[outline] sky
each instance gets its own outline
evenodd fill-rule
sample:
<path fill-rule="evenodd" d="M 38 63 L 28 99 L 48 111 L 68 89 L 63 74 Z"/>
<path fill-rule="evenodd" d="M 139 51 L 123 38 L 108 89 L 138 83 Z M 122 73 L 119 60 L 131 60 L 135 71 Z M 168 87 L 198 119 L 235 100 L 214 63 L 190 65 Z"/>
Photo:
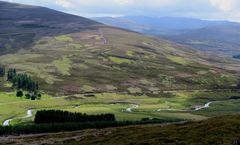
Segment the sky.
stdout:
<path fill-rule="evenodd" d="M 240 22 L 240 0 L 1 0 L 4 1 L 15 2 L 19 3 L 35 5 L 43 6 L 70 13 L 82 16 L 88 17 L 111 16 L 113 17 L 118 16 L 130 15 L 133 16 L 142 16 L 165 17 L 187 17 L 204 19 L 223 20 L 237 21 Z"/>

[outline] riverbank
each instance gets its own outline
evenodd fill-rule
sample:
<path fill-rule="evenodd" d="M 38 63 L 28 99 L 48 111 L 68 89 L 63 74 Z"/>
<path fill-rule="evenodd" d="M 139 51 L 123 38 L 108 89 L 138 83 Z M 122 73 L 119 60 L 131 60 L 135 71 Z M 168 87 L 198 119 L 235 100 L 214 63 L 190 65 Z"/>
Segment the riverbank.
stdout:
<path fill-rule="evenodd" d="M 18 117 L 9 119 L 5 121 L 4 121 L 2 126 L 9 126 L 11 121 L 15 119 L 25 119 L 33 116 L 32 111 L 33 110 L 27 110 L 27 115 L 22 117 Z"/>

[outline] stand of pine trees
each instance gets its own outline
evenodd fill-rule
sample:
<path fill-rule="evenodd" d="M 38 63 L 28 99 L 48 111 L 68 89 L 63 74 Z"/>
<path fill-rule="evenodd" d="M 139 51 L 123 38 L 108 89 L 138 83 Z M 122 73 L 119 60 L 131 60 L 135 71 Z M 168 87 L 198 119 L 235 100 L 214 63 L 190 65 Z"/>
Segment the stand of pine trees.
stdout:
<path fill-rule="evenodd" d="M 79 113 L 75 113 L 66 111 L 56 110 L 40 110 L 42 111 L 37 111 L 34 122 L 39 124 L 44 123 L 57 123 L 74 122 L 91 122 L 108 121 L 115 121 L 115 117 L 114 114 L 104 114 L 94 115 L 90 115 Z"/>
<path fill-rule="evenodd" d="M 16 71 L 16 69 L 9 69 L 7 73 L 7 81 L 11 82 L 14 85 L 12 86 L 18 89 L 18 90 L 16 94 L 17 97 L 22 97 L 23 95 L 23 91 L 21 90 L 28 91 L 29 93 L 25 95 L 27 99 L 36 100 L 34 99 L 38 99 L 42 96 L 41 95 L 39 92 L 39 85 L 37 81 L 33 80 L 34 79 L 30 76 L 24 73 L 25 74 L 18 74 Z"/>
<path fill-rule="evenodd" d="M 38 82 L 33 80 L 31 77 L 26 74 L 17 74 L 15 69 L 9 69 L 7 76 L 7 80 L 13 83 L 13 86 L 17 88 L 18 89 L 22 89 L 30 92 L 34 92 L 39 90 L 39 86 Z"/>

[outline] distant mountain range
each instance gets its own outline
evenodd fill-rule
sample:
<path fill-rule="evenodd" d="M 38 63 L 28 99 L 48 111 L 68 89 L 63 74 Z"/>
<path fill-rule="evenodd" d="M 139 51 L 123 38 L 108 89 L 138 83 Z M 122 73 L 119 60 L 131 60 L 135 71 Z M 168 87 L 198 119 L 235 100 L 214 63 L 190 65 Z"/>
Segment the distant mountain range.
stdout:
<path fill-rule="evenodd" d="M 240 54 L 240 24 L 235 22 L 223 21 L 214 21 L 204 20 L 189 18 L 167 17 L 157 17 L 135 16 L 125 16 L 123 17 L 119 17 L 115 18 L 109 17 L 105 17 L 93 18 L 93 19 L 105 24 L 123 28 L 131 30 L 150 35 L 160 36 L 175 42 L 186 45 L 206 51 L 210 52 L 224 55 L 231 56 L 238 54 Z"/>

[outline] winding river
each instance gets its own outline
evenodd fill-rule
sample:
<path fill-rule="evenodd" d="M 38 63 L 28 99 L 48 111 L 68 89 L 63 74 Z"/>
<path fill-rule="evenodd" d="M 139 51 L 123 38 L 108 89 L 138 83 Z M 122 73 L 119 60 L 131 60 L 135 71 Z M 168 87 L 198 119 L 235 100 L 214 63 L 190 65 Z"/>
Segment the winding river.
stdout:
<path fill-rule="evenodd" d="M 210 106 L 211 103 L 212 105 L 212 102 L 208 102 L 203 106 L 195 108 L 195 111 L 201 110 L 207 108 L 211 107 Z"/>
<path fill-rule="evenodd" d="M 202 106 L 197 107 L 193 110 L 175 109 L 167 108 L 159 109 L 156 111 L 179 111 L 183 112 L 188 111 L 198 111 L 204 109 L 211 107 L 209 106 L 214 102 L 208 102 Z M 27 109 L 27 115 L 22 117 L 12 118 L 7 120 L 3 122 L 3 126 L 9 126 L 11 121 L 15 119 L 23 119 L 28 118 L 33 116 L 32 111 L 30 108 L 28 111 Z M 133 112 L 133 109 L 135 109 L 139 107 L 139 105 L 135 104 L 131 104 L 131 107 L 127 108 L 126 111 L 129 112 Z"/>
<path fill-rule="evenodd" d="M 201 106 L 195 107 L 196 108 L 192 110 L 188 109 L 180 109 L 166 108 L 158 109 L 156 110 L 160 112 L 161 111 L 177 111 L 182 112 L 193 111 L 197 111 L 205 109 L 210 107 L 210 105 L 214 102 L 207 102 L 207 103 Z M 126 111 L 129 112 L 133 112 L 133 109 L 139 108 L 139 105 L 135 104 L 131 104 L 131 107 L 127 108 Z"/>
<path fill-rule="evenodd" d="M 214 102 L 208 102 L 202 106 L 197 107 L 193 110 L 189 110 L 179 109 L 159 109 L 156 111 L 179 111 L 183 112 L 188 111 L 198 111 L 204 109 L 211 107 L 209 106 Z"/>
<path fill-rule="evenodd" d="M 126 111 L 128 112 L 132 112 L 132 109 L 138 108 L 139 106 L 140 105 L 132 104 L 131 107 L 127 108 Z"/>
<path fill-rule="evenodd" d="M 22 117 L 20 117 L 9 119 L 5 121 L 4 120 L 3 126 L 9 126 L 10 122 L 15 119 L 23 119 L 28 118 L 34 116 L 32 114 L 32 110 L 27 110 L 27 115 Z"/>

